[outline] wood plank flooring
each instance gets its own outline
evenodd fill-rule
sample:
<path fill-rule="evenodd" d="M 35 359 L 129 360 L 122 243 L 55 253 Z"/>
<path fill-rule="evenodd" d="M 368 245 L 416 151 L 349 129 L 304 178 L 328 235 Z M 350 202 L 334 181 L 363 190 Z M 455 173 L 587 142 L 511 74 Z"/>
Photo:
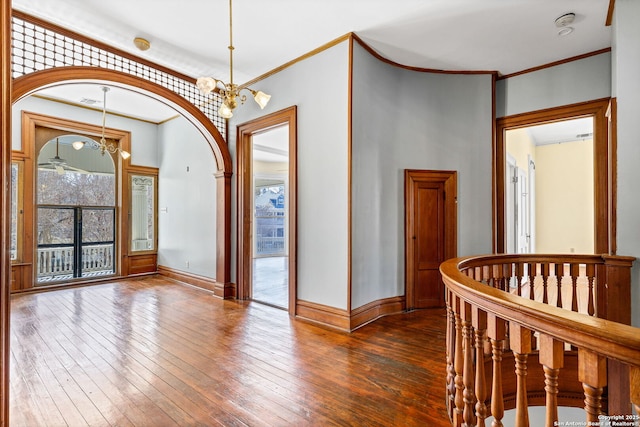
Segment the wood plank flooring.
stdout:
<path fill-rule="evenodd" d="M 203 291 L 159 278 L 148 278 L 33 294 L 23 294 L 12 297 L 11 376 L 11 426 L 300 426 L 450 426 L 445 408 L 445 310 L 425 310 L 383 318 L 348 335 L 290 318 L 285 311 L 255 303 L 220 300 Z"/>

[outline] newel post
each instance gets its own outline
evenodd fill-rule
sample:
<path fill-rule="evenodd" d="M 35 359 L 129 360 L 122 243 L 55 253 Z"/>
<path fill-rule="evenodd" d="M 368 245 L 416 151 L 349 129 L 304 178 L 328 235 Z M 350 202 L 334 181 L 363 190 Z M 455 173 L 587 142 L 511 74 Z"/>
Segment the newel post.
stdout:
<path fill-rule="evenodd" d="M 631 325 L 631 268 L 635 258 L 631 257 L 602 255 L 605 266 L 605 286 L 598 286 L 598 292 L 597 296 L 599 317 L 627 325 Z M 607 364 L 608 402 L 607 413 L 612 414 L 631 414 L 630 398 L 629 367 L 615 360 L 608 360 Z"/>

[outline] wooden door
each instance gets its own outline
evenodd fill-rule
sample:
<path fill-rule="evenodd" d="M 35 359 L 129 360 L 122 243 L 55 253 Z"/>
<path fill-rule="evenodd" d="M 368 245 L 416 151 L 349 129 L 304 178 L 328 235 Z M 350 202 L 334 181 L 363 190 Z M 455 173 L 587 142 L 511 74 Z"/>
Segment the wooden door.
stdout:
<path fill-rule="evenodd" d="M 455 257 L 457 252 L 457 183 L 455 171 L 437 171 L 405 170 L 405 203 L 406 289 L 407 309 L 414 309 L 438 307 L 445 307 L 444 287 L 439 270 L 440 264 L 447 259 Z"/>

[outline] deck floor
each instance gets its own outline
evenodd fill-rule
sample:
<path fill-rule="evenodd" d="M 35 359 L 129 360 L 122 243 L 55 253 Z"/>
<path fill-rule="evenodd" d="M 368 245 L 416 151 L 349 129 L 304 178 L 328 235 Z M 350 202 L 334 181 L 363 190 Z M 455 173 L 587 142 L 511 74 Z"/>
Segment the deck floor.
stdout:
<path fill-rule="evenodd" d="M 11 426 L 300 426 L 450 426 L 445 408 L 445 310 L 424 310 L 382 318 L 348 335 L 288 317 L 286 311 L 253 302 L 222 301 L 209 293 L 157 277 L 38 293 L 17 295 L 12 298 L 11 329 Z"/>

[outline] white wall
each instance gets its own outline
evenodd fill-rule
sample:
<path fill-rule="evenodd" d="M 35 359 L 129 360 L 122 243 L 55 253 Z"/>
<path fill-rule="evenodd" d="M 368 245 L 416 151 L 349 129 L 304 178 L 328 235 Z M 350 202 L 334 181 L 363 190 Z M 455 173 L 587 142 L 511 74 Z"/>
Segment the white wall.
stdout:
<path fill-rule="evenodd" d="M 614 71 L 612 91 L 617 98 L 618 112 L 617 121 L 618 167 L 617 246 L 619 255 L 629 255 L 640 259 L 640 194 L 638 188 L 640 181 L 640 139 L 638 135 L 638 119 L 640 115 L 640 57 L 640 26 L 636 23 L 640 15 L 640 3 L 636 0 L 617 0 L 615 4 L 613 55 L 613 67 Z M 632 273 L 632 325 L 640 327 L 640 260 L 636 260 Z"/>
<path fill-rule="evenodd" d="M 215 278 L 216 268 L 216 186 L 215 179 L 216 165 L 212 150 L 198 130 L 181 116 L 159 126 L 158 137 L 159 178 L 158 209 L 158 264 L 167 267 L 210 278 Z"/>
<path fill-rule="evenodd" d="M 297 295 L 299 299 L 341 309 L 347 309 L 348 269 L 348 203 L 347 192 L 348 156 L 347 143 L 348 81 L 349 72 L 348 42 L 343 42 L 288 68 L 257 83 L 254 87 L 272 95 L 269 105 L 262 111 L 250 98 L 245 105 L 238 108 L 230 122 L 230 149 L 235 157 L 235 136 L 236 126 L 261 116 L 296 105 L 298 109 L 297 184 L 298 239 L 297 258 Z"/>
<path fill-rule="evenodd" d="M 496 90 L 496 117 L 502 117 L 549 108 L 609 97 L 611 93 L 611 54 L 608 52 L 597 55 L 528 73 L 497 81 Z"/>
<path fill-rule="evenodd" d="M 458 252 L 459 256 L 492 252 L 491 222 L 492 76 L 425 73 L 406 70 L 379 61 L 356 43 L 354 51 L 352 172 L 352 309 L 375 300 L 405 294 L 404 224 L 404 169 L 454 170 L 458 172 Z"/>
<path fill-rule="evenodd" d="M 21 139 L 21 114 L 22 110 L 100 126 L 102 122 L 102 112 L 90 109 L 77 107 L 68 104 L 52 101 L 34 96 L 28 96 L 14 103 L 12 117 L 12 145 L 14 150 L 20 149 Z M 131 131 L 131 164 L 142 166 L 158 167 L 156 140 L 157 136 L 157 126 L 151 123 L 108 114 L 106 118 L 106 127 L 115 129 Z"/>
<path fill-rule="evenodd" d="M 535 183 L 536 193 L 535 197 L 536 201 L 536 253 L 566 253 L 591 254 L 594 250 L 594 214 L 593 139 L 582 141 L 575 141 L 558 144 L 549 144 L 538 146 L 535 151 L 536 165 Z"/>

